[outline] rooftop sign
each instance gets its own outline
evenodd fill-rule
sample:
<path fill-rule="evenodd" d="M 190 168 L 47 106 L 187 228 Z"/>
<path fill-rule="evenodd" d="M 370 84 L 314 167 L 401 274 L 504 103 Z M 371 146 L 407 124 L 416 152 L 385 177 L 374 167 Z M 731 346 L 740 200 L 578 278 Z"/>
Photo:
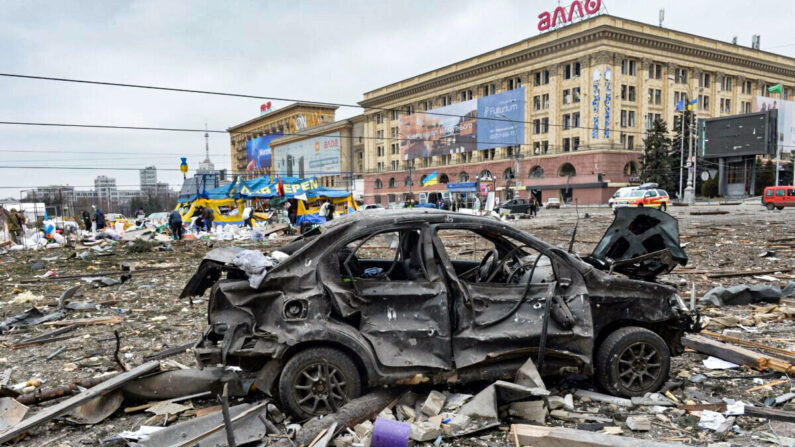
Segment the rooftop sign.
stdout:
<path fill-rule="evenodd" d="M 552 12 L 544 12 L 537 17 L 539 17 L 538 30 L 542 32 L 552 29 L 556 29 L 573 22 L 577 19 L 582 20 L 588 17 L 599 14 L 603 7 L 602 0 L 588 0 L 582 1 L 576 0 L 568 6 L 568 12 L 565 6 L 557 6 Z"/>

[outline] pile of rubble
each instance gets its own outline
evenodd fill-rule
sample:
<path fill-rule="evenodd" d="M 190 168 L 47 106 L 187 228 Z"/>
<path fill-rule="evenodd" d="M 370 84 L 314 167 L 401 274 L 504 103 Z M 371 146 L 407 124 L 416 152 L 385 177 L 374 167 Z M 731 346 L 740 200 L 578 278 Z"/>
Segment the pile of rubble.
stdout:
<path fill-rule="evenodd" d="M 676 269 L 664 279 L 679 285 L 681 296 L 694 296 L 706 329 L 685 338 L 686 353 L 673 359 L 670 379 L 658 392 L 628 399 L 603 394 L 582 377 L 554 377 L 542 382 L 531 359 L 524 364 L 513 381 L 436 387 L 424 384 L 373 390 L 324 416 L 307 421 L 294 420 L 234 368 L 192 369 L 192 345 L 206 325 L 206 299 L 182 300 L 176 297 L 211 243 L 274 249 L 291 239 L 282 235 L 237 239 L 238 233 L 212 235 L 203 244 L 162 240 L 165 235 L 128 232 L 123 238 L 78 239 L 43 255 L 16 251 L 0 252 L 0 343 L 5 348 L 0 355 L 0 443 L 15 442 L 19 445 L 114 445 L 171 446 L 276 445 L 280 447 L 402 447 L 408 445 L 622 446 L 645 447 L 682 444 L 720 446 L 794 445 L 795 441 L 795 397 L 789 377 L 795 370 L 795 300 L 789 283 L 795 239 L 779 236 L 792 225 L 783 217 L 761 229 L 752 216 L 732 215 L 732 227 L 721 216 L 680 219 L 691 262 L 687 269 Z M 567 243 L 570 238 L 562 218 L 518 221 L 546 239 Z M 588 234 L 601 235 L 612 217 L 598 214 L 580 222 L 578 251 L 589 252 Z M 721 234 L 712 228 L 731 228 Z"/>

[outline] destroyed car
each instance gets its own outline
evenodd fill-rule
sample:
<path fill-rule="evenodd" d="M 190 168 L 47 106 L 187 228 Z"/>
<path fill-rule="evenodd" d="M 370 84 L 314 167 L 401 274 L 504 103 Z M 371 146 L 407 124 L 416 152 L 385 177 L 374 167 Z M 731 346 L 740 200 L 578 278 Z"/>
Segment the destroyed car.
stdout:
<path fill-rule="evenodd" d="M 456 383 L 511 378 L 529 356 L 538 356 L 538 367 L 544 375 L 584 374 L 594 376 L 603 389 L 618 396 L 635 396 L 658 390 L 668 377 L 671 357 L 682 352 L 680 337 L 698 323 L 674 288 L 654 281 L 657 276 L 688 260 L 679 245 L 677 220 L 664 213 L 648 209 L 622 209 L 593 254 L 583 259 L 496 219 L 427 209 L 411 210 L 361 211 L 318 227 L 273 253 L 281 262 L 268 270 L 259 286 L 253 290 L 244 272 L 231 263 L 242 249 L 224 248 L 209 252 L 181 296 L 197 296 L 209 289 L 208 327 L 194 349 L 200 365 L 232 364 L 253 375 L 257 389 L 278 395 L 287 410 L 300 417 L 329 413 L 369 388 L 393 384 Z"/>

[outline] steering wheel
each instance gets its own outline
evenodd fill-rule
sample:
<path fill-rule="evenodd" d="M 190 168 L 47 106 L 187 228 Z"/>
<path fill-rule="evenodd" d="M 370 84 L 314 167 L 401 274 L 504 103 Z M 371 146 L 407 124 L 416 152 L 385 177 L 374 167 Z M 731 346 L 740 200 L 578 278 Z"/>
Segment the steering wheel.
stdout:
<path fill-rule="evenodd" d="M 492 248 L 483 258 L 480 262 L 478 267 L 476 277 L 476 282 L 482 282 L 487 280 L 494 272 L 497 266 L 497 261 L 499 254 L 496 248 Z"/>
<path fill-rule="evenodd" d="M 520 265 L 515 269 L 511 272 L 506 281 L 506 284 L 510 284 L 519 271 L 523 271 L 529 266 L 531 266 L 531 263 L 525 263 Z M 530 272 L 529 281 L 532 281 L 532 278 L 538 264 L 543 254 L 539 253 L 532 265 Z"/>

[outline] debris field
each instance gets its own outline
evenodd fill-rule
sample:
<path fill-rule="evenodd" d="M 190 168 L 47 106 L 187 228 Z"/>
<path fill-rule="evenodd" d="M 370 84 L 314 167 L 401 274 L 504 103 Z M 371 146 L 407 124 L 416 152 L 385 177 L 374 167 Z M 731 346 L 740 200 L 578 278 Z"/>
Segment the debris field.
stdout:
<path fill-rule="evenodd" d="M 0 251 L 0 408 L 0 440 L 15 426 L 31 421 L 26 434 L 10 437 L 19 445 L 204 445 L 367 446 L 436 445 L 566 445 L 575 440 L 582 445 L 740 445 L 792 445 L 795 440 L 795 406 L 790 372 L 795 372 L 795 285 L 795 222 L 792 212 L 764 212 L 757 204 L 719 207 L 674 207 L 669 212 L 679 219 L 680 238 L 689 262 L 657 280 L 675 285 L 688 306 L 693 301 L 701 314 L 703 331 L 685 336 L 686 353 L 673 357 L 670 378 L 659 392 L 630 399 L 608 396 L 588 378 L 578 376 L 539 378 L 531 360 L 520 369 L 515 380 L 449 386 L 423 384 L 373 389 L 327 416 L 306 421 L 290 419 L 276 400 L 248 387 L 252 384 L 235 372 L 207 370 L 199 378 L 192 348 L 207 326 L 207 297 L 178 298 L 205 254 L 213 248 L 231 246 L 271 253 L 294 238 L 283 233 L 260 240 L 112 241 L 72 241 L 63 247 L 33 251 Z M 566 249 L 579 213 L 574 253 L 589 255 L 614 218 L 607 208 L 543 210 L 536 219 L 508 219 L 509 224 Z M 190 383 L 204 380 L 212 391 L 190 390 Z M 154 385 L 159 369 L 164 386 Z"/>

